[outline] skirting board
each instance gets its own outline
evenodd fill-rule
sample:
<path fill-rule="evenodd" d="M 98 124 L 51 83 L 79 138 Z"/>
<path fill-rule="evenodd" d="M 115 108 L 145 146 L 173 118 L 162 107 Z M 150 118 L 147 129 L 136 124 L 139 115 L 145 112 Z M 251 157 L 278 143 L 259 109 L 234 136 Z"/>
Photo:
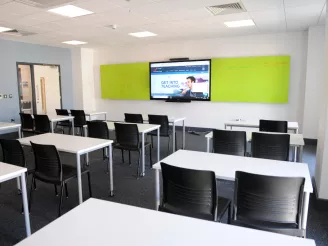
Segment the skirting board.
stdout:
<path fill-rule="evenodd" d="M 318 195 L 316 183 L 314 178 L 312 178 L 312 182 L 314 191 L 313 196 L 314 194 L 314 206 L 316 210 L 324 211 L 328 211 L 328 200 L 326 199 L 322 199 L 318 198 Z"/>

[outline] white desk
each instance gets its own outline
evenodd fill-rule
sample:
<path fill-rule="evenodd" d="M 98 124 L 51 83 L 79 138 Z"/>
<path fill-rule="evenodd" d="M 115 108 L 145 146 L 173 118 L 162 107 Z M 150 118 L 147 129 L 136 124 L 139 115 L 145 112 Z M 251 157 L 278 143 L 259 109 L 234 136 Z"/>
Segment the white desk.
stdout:
<path fill-rule="evenodd" d="M 89 117 L 89 121 L 91 121 L 92 117 L 92 116 L 103 115 L 104 115 L 104 119 L 106 122 L 107 118 L 107 112 L 86 112 L 85 115 Z"/>
<path fill-rule="evenodd" d="M 241 171 L 271 176 L 294 177 L 302 177 L 306 178 L 304 190 L 305 195 L 303 205 L 302 228 L 306 230 L 308 212 L 309 198 L 313 190 L 309 169 L 307 164 L 290 162 L 253 158 L 219 154 L 193 151 L 180 150 L 161 161 L 168 164 L 179 167 L 198 170 L 209 170 L 215 172 L 217 179 L 230 180 L 235 181 L 235 171 Z M 160 191 L 159 172 L 161 168 L 160 163 L 156 163 L 153 167 L 156 171 L 155 178 L 156 190 L 156 210 L 160 202 Z"/>
<path fill-rule="evenodd" d="M 73 245 L 84 246 L 96 245 L 99 246 L 111 245 L 116 246 L 126 246 L 130 245 L 137 246 L 182 246 L 186 245 L 190 246 L 209 245 L 236 246 L 244 245 L 261 246 L 275 246 L 279 245 L 284 246 L 315 246 L 314 240 L 299 238 L 257 230 L 218 223 L 150 210 L 91 198 L 86 202 L 70 211 L 35 233 L 30 237 L 17 244 L 17 246 L 39 246 L 43 245 L 52 246 L 69 246 Z M 143 237 L 145 230 L 147 228 L 147 237 Z"/>
<path fill-rule="evenodd" d="M 51 132 L 54 133 L 54 123 L 62 121 L 67 121 L 67 120 L 71 121 L 72 125 L 72 135 L 74 135 L 74 116 L 55 115 L 48 115 L 49 120 L 51 123 Z"/>
<path fill-rule="evenodd" d="M 157 160 L 159 163 L 160 159 L 160 125 L 146 124 L 136 124 L 138 128 L 139 132 L 142 136 L 142 167 L 141 174 L 139 175 L 144 176 L 145 174 L 145 146 L 146 134 L 155 130 L 157 130 Z M 114 132 L 115 128 L 114 122 L 106 122 L 109 130 Z M 119 123 L 128 124 L 132 124 L 130 123 L 121 122 Z"/>
<path fill-rule="evenodd" d="M 299 161 L 297 162 L 302 162 L 303 150 L 303 146 L 305 145 L 303 135 L 301 134 L 289 134 L 290 136 L 290 146 L 295 148 L 295 153 L 293 156 L 293 160 L 294 162 Z M 210 149 L 210 141 L 213 137 L 213 132 L 211 132 L 204 136 L 207 140 L 207 152 L 211 152 Z M 252 139 L 252 131 L 246 131 L 247 141 L 251 141 Z M 259 132 L 257 133 L 270 134 L 282 134 L 284 133 L 268 132 Z"/>
<path fill-rule="evenodd" d="M 19 137 L 20 139 L 21 137 L 21 124 L 14 123 L 4 122 L 0 122 L 0 132 L 3 131 L 13 129 L 17 129 Z"/>
<path fill-rule="evenodd" d="M 113 196 L 113 180 L 112 157 L 112 140 L 106 140 L 93 138 L 89 138 L 77 136 L 66 135 L 62 134 L 48 133 L 44 134 L 23 138 L 19 140 L 22 145 L 31 146 L 30 141 L 37 144 L 54 145 L 60 151 L 74 154 L 76 155 L 77 173 L 78 187 L 79 199 L 79 203 L 83 202 L 82 186 L 81 181 L 81 165 L 80 161 L 81 155 L 100 149 L 107 148 L 109 149 L 109 161 L 108 166 L 110 178 L 110 195 Z"/>
<path fill-rule="evenodd" d="M 25 175 L 28 169 L 0 162 L 0 183 L 16 178 L 20 178 L 21 183 L 21 187 L 23 203 L 25 221 L 26 231 L 27 236 L 31 236 L 30 220 L 29 215 L 29 211 L 27 197 L 26 182 Z"/>
<path fill-rule="evenodd" d="M 176 148 L 175 143 L 176 142 L 175 139 L 176 125 L 178 122 L 182 122 L 183 131 L 182 133 L 183 149 L 185 149 L 185 123 L 186 117 L 168 117 L 168 120 L 171 125 L 172 123 L 173 132 L 173 136 L 172 140 L 173 142 L 172 147 L 173 145 L 172 152 L 173 153 L 174 153 Z M 143 118 L 145 122 L 148 122 L 148 115 L 143 115 Z"/>
<path fill-rule="evenodd" d="M 234 120 L 230 120 L 232 121 L 225 122 L 225 129 L 227 129 L 227 127 L 231 127 L 232 130 L 232 127 L 238 127 L 255 128 L 259 128 L 259 120 L 238 120 L 240 121 Z M 298 122 L 288 122 L 288 130 L 291 130 L 295 132 L 296 133 L 298 133 L 299 127 Z"/>

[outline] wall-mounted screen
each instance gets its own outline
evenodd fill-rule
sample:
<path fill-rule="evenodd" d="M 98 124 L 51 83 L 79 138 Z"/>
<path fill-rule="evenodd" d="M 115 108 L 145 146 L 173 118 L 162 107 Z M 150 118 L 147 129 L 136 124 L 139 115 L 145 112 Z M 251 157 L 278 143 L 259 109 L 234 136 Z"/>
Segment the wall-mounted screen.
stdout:
<path fill-rule="evenodd" d="M 211 64 L 211 60 L 191 60 L 193 61 L 162 62 L 150 63 L 150 99 L 161 100 L 177 98 L 181 98 L 193 100 L 208 101 L 210 100 Z"/>

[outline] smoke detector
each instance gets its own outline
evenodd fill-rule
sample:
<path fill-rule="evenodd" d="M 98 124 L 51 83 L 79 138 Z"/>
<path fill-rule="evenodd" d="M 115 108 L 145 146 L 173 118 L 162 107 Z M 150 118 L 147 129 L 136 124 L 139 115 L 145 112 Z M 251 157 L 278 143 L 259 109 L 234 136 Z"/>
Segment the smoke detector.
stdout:
<path fill-rule="evenodd" d="M 217 5 L 205 7 L 206 10 L 210 12 L 213 16 L 224 15 L 239 13 L 245 12 L 247 11 L 244 6 L 241 2 L 235 2 L 237 3 L 233 3 L 227 4 Z"/>

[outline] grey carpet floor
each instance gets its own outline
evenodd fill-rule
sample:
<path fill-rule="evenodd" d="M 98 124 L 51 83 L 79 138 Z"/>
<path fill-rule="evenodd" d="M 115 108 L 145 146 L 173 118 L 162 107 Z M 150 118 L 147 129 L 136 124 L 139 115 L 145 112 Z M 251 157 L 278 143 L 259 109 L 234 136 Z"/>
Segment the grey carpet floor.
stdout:
<path fill-rule="evenodd" d="M 91 164 L 90 166 L 92 183 L 93 197 L 114 202 L 132 205 L 149 209 L 154 209 L 154 171 L 149 168 L 149 158 L 146 158 L 147 162 L 146 169 L 146 176 L 136 180 L 137 166 L 137 154 L 132 155 L 132 165 L 128 166 L 128 154 L 125 155 L 126 163 L 122 163 L 120 151 L 115 150 L 113 155 L 114 165 L 114 181 L 115 197 L 109 197 L 109 181 L 108 176 L 105 172 L 105 163 L 100 159 L 102 155 L 102 151 L 96 151 L 90 155 Z M 0 192 L 0 246 L 13 245 L 24 239 L 25 235 L 24 217 L 21 213 L 21 196 L 17 194 L 16 183 L 15 179 L 1 184 Z M 32 231 L 33 233 L 50 223 L 57 218 L 57 211 L 59 198 L 55 196 L 54 186 L 37 181 L 37 189 L 34 193 L 30 216 Z M 313 206 L 313 195 L 310 202 L 307 234 L 308 238 L 315 239 L 317 246 L 321 246 L 328 245 L 328 212 L 317 211 Z M 193 135 L 186 133 L 186 150 L 206 151 L 206 142 L 203 133 L 199 136 Z M 69 194 L 68 199 L 64 198 L 63 209 L 63 213 L 67 212 L 78 205 L 77 186 L 76 179 L 68 184 Z M 305 146 L 304 150 L 303 161 L 309 164 L 311 174 L 313 177 L 315 166 L 315 146 Z M 224 182 L 220 181 L 218 185 L 220 195 L 225 197 L 232 198 L 234 187 L 234 182 Z M 75 159 L 73 155 L 61 153 L 63 163 L 74 165 Z M 167 139 L 161 139 L 161 159 L 167 155 Z M 29 148 L 24 148 L 28 161 L 28 165 L 33 165 L 33 156 Z M 86 177 L 82 177 L 84 195 L 84 199 L 88 199 L 87 185 L 87 181 Z M 182 143 L 181 137 L 182 133 L 178 130 L 178 146 L 181 147 Z M 152 151 L 153 155 L 153 163 L 156 159 L 156 145 Z M 147 231 L 145 228 L 145 240 L 147 240 Z M 29 182 L 28 191 L 30 188 L 30 178 Z M 218 246 L 219 244 L 219 234 L 218 236 Z"/>

